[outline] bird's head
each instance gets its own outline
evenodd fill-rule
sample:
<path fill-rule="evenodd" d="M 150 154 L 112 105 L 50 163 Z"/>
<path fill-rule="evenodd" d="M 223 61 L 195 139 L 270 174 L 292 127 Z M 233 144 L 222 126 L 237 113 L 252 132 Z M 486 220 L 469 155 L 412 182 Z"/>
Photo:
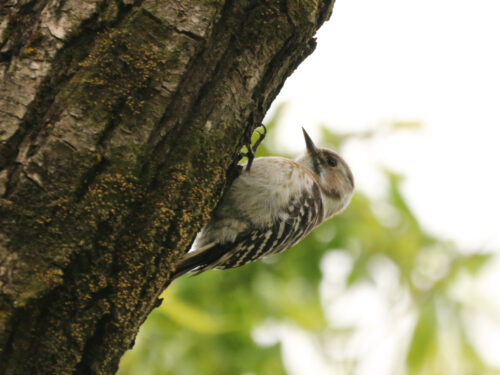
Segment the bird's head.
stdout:
<path fill-rule="evenodd" d="M 337 213 L 346 207 L 349 203 L 354 190 L 354 181 L 352 173 L 348 165 L 342 157 L 332 150 L 325 148 L 319 148 L 315 146 L 312 140 L 305 130 L 302 128 L 307 148 L 307 152 L 295 160 L 313 173 L 323 194 L 335 207 L 331 207 L 331 214 Z"/>

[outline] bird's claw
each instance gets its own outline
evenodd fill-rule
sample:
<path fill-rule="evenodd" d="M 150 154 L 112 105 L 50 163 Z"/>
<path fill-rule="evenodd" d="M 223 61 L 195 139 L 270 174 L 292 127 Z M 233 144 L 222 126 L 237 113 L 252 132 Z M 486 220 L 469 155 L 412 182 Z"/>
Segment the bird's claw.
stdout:
<path fill-rule="evenodd" d="M 253 146 L 250 141 L 245 145 L 247 149 L 247 153 L 241 153 L 242 158 L 243 157 L 247 157 L 248 161 L 246 166 L 245 171 L 250 171 L 251 166 L 255 157 L 255 154 L 258 147 L 264 139 L 267 133 L 267 129 L 264 124 L 260 124 L 260 127 L 264 128 L 262 134 L 260 131 L 256 130 L 256 132 L 259 136 Z"/>

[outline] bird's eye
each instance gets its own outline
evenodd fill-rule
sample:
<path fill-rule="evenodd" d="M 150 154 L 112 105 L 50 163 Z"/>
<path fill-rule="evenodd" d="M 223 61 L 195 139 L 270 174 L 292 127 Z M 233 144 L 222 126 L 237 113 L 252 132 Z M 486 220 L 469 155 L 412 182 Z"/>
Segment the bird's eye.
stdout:
<path fill-rule="evenodd" d="M 330 155 L 327 159 L 327 162 L 329 166 L 336 167 L 337 165 L 337 160 L 331 156 Z"/>

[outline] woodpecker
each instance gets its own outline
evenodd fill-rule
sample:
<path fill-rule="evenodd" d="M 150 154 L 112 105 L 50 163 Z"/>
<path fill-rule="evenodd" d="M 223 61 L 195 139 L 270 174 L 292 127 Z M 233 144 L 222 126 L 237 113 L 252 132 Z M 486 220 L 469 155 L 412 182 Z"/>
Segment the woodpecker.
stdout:
<path fill-rule="evenodd" d="M 297 243 L 321 223 L 344 210 L 350 202 L 354 187 L 354 179 L 348 164 L 333 150 L 316 147 L 306 131 L 302 128 L 306 146 L 306 152 L 294 160 L 278 157 L 262 157 L 253 159 L 253 149 L 249 147 L 247 166 L 232 184 L 215 210 L 211 219 L 198 235 L 192 250 L 181 259 L 172 278 L 178 277 L 188 272 L 195 274 L 211 269 L 227 269 L 241 266 L 273 254 L 281 253 Z M 261 133 L 257 145 L 263 139 Z"/>

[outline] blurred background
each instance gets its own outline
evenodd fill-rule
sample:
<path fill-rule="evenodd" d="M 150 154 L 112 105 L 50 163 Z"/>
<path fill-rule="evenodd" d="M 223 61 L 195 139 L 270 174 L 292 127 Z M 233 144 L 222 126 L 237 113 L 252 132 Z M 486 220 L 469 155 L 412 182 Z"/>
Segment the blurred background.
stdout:
<path fill-rule="evenodd" d="M 317 144 L 337 149 L 351 165 L 358 189 L 348 210 L 319 227 L 302 242 L 285 253 L 234 270 L 207 272 L 196 277 L 178 279 L 163 295 L 165 302 L 150 315 L 137 337 L 135 347 L 122 358 L 119 375 L 167 374 L 184 375 L 218 374 L 223 375 L 311 375 L 500 374 L 500 146 L 500 2 L 496 0 L 337 0 L 331 20 L 318 32 L 318 49 L 290 77 L 265 121 L 270 131 L 258 154 L 294 157 L 305 148 L 300 128 L 304 125 Z"/>

